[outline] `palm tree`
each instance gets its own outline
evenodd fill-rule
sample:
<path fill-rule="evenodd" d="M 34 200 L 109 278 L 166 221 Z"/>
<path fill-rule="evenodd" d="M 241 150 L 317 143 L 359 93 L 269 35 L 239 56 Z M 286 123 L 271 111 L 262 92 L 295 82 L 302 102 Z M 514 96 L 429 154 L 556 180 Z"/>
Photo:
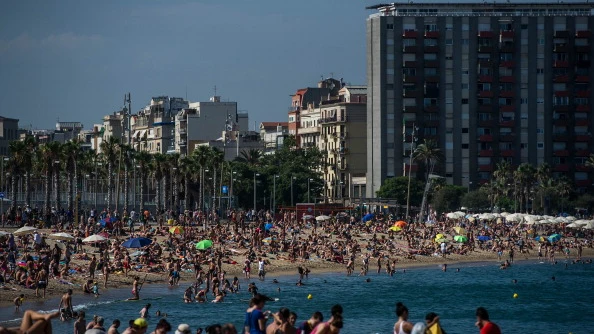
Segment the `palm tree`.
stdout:
<path fill-rule="evenodd" d="M 203 192 L 204 194 L 205 183 L 203 179 L 205 169 L 207 169 L 207 164 L 209 160 L 210 148 L 206 146 L 198 146 L 192 153 L 192 157 L 195 162 L 200 166 L 200 177 L 199 175 L 200 180 L 199 195 L 199 207 L 201 211 L 203 211 L 204 203 Z"/>
<path fill-rule="evenodd" d="M 537 167 L 536 174 L 536 178 L 539 185 L 540 200 L 540 204 L 543 209 L 544 214 L 548 214 L 544 199 L 545 195 L 547 195 L 549 190 L 549 186 L 552 185 L 551 178 L 551 168 L 546 162 Z"/>
<path fill-rule="evenodd" d="M 166 155 L 159 153 L 153 154 L 152 169 L 153 174 L 155 181 L 156 203 L 156 209 L 158 213 L 163 209 L 162 204 L 162 189 L 164 170 L 166 163 Z"/>
<path fill-rule="evenodd" d="M 134 168 L 132 165 L 134 161 L 134 157 L 136 152 L 132 147 L 126 144 L 120 144 L 119 148 L 120 147 L 122 162 L 124 166 L 123 190 L 124 198 L 124 209 L 128 211 L 129 205 L 129 192 L 130 194 L 129 188 L 130 168 Z"/>
<path fill-rule="evenodd" d="M 190 193 L 189 195 L 190 187 L 190 182 L 195 171 L 194 161 L 191 157 L 185 156 L 180 159 L 179 164 L 179 170 L 184 182 L 183 186 L 184 202 L 184 210 L 190 210 Z"/>
<path fill-rule="evenodd" d="M 107 191 L 107 203 L 108 211 L 111 211 L 112 207 L 111 208 L 113 193 L 113 167 L 118 158 L 119 150 L 119 139 L 110 136 L 107 140 L 103 140 L 100 146 L 104 158 L 108 168 L 107 169 L 108 190 Z"/>
<path fill-rule="evenodd" d="M 24 171 L 25 179 L 25 186 L 24 184 L 25 192 L 25 204 L 30 206 L 31 202 L 31 173 L 33 166 L 33 160 L 36 155 L 37 147 L 37 143 L 33 136 L 26 136 L 24 140 L 26 150 L 27 154 L 25 154 L 23 161 L 22 167 Z"/>
<path fill-rule="evenodd" d="M 590 155 L 586 161 L 585 164 L 585 166 L 590 168 L 594 169 L 594 154 L 590 154 Z"/>
<path fill-rule="evenodd" d="M 209 156 L 210 164 L 213 169 L 213 191 L 212 195 L 213 201 L 211 208 L 215 207 L 214 199 L 218 196 L 220 204 L 220 191 L 221 187 L 217 187 L 217 171 L 221 172 L 223 167 L 224 159 L 224 152 L 216 148 L 212 148 L 210 152 L 210 158 Z M 222 184 L 222 179 L 221 182 Z"/>
<path fill-rule="evenodd" d="M 178 153 L 167 154 L 167 161 L 166 165 L 168 168 L 169 173 L 165 173 L 165 179 L 169 180 L 169 184 L 166 184 L 166 199 L 165 201 L 169 208 L 173 210 L 177 210 L 179 205 L 179 190 L 178 186 L 179 172 L 179 166 L 180 154 Z"/>
<path fill-rule="evenodd" d="M 25 169 L 25 161 L 29 155 L 29 152 L 27 151 L 27 147 L 24 141 L 13 141 L 9 143 L 9 150 L 11 154 L 11 158 L 8 163 L 6 170 L 10 172 L 11 178 L 11 194 L 12 198 L 10 212 L 14 213 L 16 209 L 16 182 L 18 178 L 22 178 L 22 173 Z"/>
<path fill-rule="evenodd" d="M 148 175 L 151 173 L 151 169 L 153 156 L 145 151 L 140 151 L 135 156 L 137 165 L 139 170 L 139 183 L 140 201 L 139 206 L 141 214 L 144 210 L 145 196 L 145 189 Z"/>
<path fill-rule="evenodd" d="M 63 153 L 66 160 L 67 184 L 67 190 L 68 194 L 67 201 L 67 206 L 70 211 L 74 209 L 73 201 L 74 193 L 78 196 L 78 183 L 79 179 L 78 172 L 78 162 L 81 158 L 82 154 L 82 149 L 80 143 L 77 141 L 70 141 L 63 145 Z"/>
<path fill-rule="evenodd" d="M 418 146 L 415 150 L 413 154 L 413 158 L 418 161 L 422 161 L 425 166 L 425 174 L 426 184 L 423 197 L 421 208 L 421 213 L 419 217 L 420 221 L 423 221 L 425 212 L 425 208 L 427 200 L 427 194 L 429 190 L 431 181 L 430 176 L 433 172 L 436 163 L 441 160 L 443 156 L 441 151 L 434 140 L 429 140 L 425 139 L 423 143 Z"/>
<path fill-rule="evenodd" d="M 524 206 L 526 212 L 528 212 L 528 201 L 529 201 L 536 174 L 536 170 L 533 165 L 526 163 L 522 163 L 517 169 L 514 173 L 514 178 L 516 181 L 518 186 L 517 191 L 517 196 L 519 196 L 520 202 L 520 212 Z"/>
<path fill-rule="evenodd" d="M 61 144 L 58 142 L 50 142 L 41 146 L 40 158 L 42 162 L 41 166 L 45 172 L 45 199 L 44 210 L 47 217 L 51 216 L 50 197 L 52 188 L 51 183 L 51 179 L 54 178 L 54 184 L 53 186 L 54 190 L 56 210 L 59 209 L 59 195 L 60 197 L 59 189 L 54 189 L 59 187 L 59 159 L 61 155 Z"/>
<path fill-rule="evenodd" d="M 260 161 L 262 157 L 262 151 L 258 149 L 249 149 L 248 151 L 244 151 L 246 150 L 240 152 L 240 156 L 236 158 L 236 160 L 242 162 L 246 163 L 250 166 L 256 166 L 260 164 Z"/>

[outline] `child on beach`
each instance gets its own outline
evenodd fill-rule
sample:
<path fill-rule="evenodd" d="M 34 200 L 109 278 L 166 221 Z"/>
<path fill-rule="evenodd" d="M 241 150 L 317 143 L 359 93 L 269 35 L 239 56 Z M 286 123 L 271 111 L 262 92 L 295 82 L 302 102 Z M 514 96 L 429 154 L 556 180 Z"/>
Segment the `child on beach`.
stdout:
<path fill-rule="evenodd" d="M 93 286 L 92 288 L 92 292 L 95 298 L 97 298 L 99 295 L 99 290 L 98 283 L 99 282 L 95 281 Z"/>
<path fill-rule="evenodd" d="M 20 296 L 14 299 L 15 311 L 20 311 L 20 307 L 22 306 L 24 299 L 24 294 L 20 294 Z"/>

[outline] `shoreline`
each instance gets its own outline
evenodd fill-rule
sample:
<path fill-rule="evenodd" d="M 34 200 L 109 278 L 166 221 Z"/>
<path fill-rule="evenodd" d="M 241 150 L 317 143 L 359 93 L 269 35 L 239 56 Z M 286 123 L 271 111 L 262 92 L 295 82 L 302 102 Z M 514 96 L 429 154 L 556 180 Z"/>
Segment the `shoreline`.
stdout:
<path fill-rule="evenodd" d="M 397 267 L 397 271 L 413 269 L 427 270 L 433 268 L 440 271 L 439 267 L 445 263 L 449 266 L 454 266 L 458 265 L 462 268 L 470 268 L 496 264 L 500 263 L 496 255 L 495 256 L 481 259 L 474 258 L 470 259 L 446 259 L 434 257 L 428 257 L 432 261 L 414 262 L 407 262 L 400 263 Z M 11 301 L 5 300 L 0 301 L 0 308 L 7 317 L 0 316 L 0 324 L 11 324 L 17 320 L 24 310 L 33 309 L 39 311 L 45 311 L 56 310 L 60 300 L 62 292 L 49 294 L 46 299 L 34 299 L 26 300 L 18 314 L 14 310 L 14 306 Z M 84 307 L 91 303 L 108 303 L 122 301 L 121 295 L 129 296 L 129 286 L 115 286 L 107 289 L 102 289 L 101 297 L 97 299 L 90 295 L 83 294 L 78 290 L 74 290 L 73 299 L 81 301 L 75 304 L 75 309 L 78 307 Z M 313 271 L 309 274 L 313 276 L 322 275 L 346 275 L 345 265 L 329 262 L 330 266 L 315 268 L 308 267 Z M 267 271 L 267 280 L 274 278 L 286 278 L 294 276 L 296 282 L 298 275 L 296 269 L 282 268 L 277 268 L 277 270 Z M 170 288 L 165 279 L 160 280 L 151 280 L 146 282 L 147 286 L 153 289 L 164 288 Z M 192 282 L 193 275 L 184 272 L 178 288 L 182 286 L 186 283 Z M 536 260 L 538 257 L 527 257 L 514 261 L 515 264 L 520 265 Z M 239 278 L 244 285 L 248 282 L 259 282 L 258 277 L 252 276 L 249 280 L 244 277 Z M 378 266 L 370 266 L 368 277 L 378 275 L 376 272 Z M 382 269 L 381 275 L 387 275 Z M 355 272 L 352 276 L 358 276 Z M 148 297 L 151 299 L 156 297 Z"/>

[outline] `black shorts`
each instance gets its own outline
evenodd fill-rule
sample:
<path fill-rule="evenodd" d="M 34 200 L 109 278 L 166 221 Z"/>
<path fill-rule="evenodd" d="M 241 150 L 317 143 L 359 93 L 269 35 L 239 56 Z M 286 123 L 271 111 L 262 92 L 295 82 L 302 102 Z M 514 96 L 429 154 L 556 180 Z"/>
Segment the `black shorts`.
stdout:
<path fill-rule="evenodd" d="M 47 281 L 38 281 L 37 287 L 40 288 L 46 288 L 47 286 Z"/>

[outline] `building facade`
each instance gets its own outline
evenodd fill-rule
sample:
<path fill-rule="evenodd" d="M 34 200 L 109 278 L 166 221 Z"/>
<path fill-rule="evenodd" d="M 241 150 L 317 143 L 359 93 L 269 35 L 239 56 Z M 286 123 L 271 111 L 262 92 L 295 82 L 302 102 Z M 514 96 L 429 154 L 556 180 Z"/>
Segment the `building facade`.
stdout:
<path fill-rule="evenodd" d="M 368 152 L 367 197 L 373 197 L 386 178 L 402 175 L 410 169 L 416 173 L 417 165 L 407 166 L 414 128 L 420 141 L 427 139 L 435 140 L 444 154 L 444 160 L 436 166 L 435 173 L 445 177 L 449 183 L 470 186 L 488 182 L 499 161 L 506 160 L 516 166 L 522 163 L 538 165 L 546 162 L 551 165 L 556 176 L 565 176 L 574 181 L 577 188 L 591 187 L 592 183 L 583 163 L 594 147 L 591 131 L 593 116 L 591 104 L 593 96 L 590 81 L 594 74 L 590 59 L 593 53 L 592 31 L 594 27 L 593 4 L 561 2 L 537 3 L 406 3 L 368 7 L 378 11 L 367 19 L 367 67 L 368 85 L 367 120 Z"/>
<path fill-rule="evenodd" d="M 3 117 L 0 116 L 0 156 L 9 156 L 10 154 L 9 147 L 9 143 L 12 141 L 19 140 L 19 128 L 18 124 L 19 120 L 11 118 Z"/>
<path fill-rule="evenodd" d="M 275 152 L 282 147 L 284 139 L 288 134 L 288 122 L 262 122 L 259 127 L 260 135 L 260 139 L 262 142 L 264 148 L 263 151 L 264 154 L 270 154 Z"/>

